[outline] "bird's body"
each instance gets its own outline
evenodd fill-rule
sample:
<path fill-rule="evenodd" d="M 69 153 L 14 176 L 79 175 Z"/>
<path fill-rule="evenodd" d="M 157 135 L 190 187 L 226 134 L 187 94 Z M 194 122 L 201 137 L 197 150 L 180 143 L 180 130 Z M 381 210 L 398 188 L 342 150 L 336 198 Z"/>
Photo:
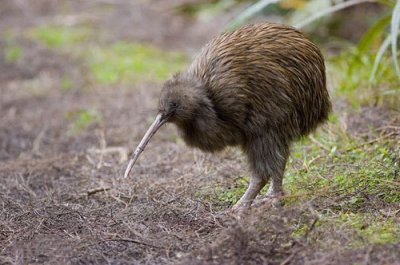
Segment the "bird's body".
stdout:
<path fill-rule="evenodd" d="M 298 31 L 288 26 L 268 23 L 254 25 L 249 25 L 232 32 L 225 33 L 215 38 L 206 45 L 187 70 L 174 76 L 164 84 L 161 94 L 159 107 L 161 120 L 176 123 L 183 138 L 188 145 L 212 152 L 220 150 L 227 146 L 240 146 L 248 158 L 253 173 L 248 190 L 237 205 L 242 206 L 249 206 L 266 182 L 271 178 L 270 195 L 276 195 L 281 193 L 282 178 L 291 142 L 311 132 L 321 123 L 327 119 L 331 106 L 326 86 L 324 60 L 318 48 Z"/>

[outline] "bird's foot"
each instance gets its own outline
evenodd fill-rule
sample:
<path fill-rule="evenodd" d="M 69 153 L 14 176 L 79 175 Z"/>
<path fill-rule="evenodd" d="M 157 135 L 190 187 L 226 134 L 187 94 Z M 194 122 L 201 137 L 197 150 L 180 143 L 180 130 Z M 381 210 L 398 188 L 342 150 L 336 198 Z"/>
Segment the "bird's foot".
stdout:
<path fill-rule="evenodd" d="M 229 214 L 234 216 L 240 219 L 247 214 L 250 208 L 250 205 L 248 203 L 244 203 L 238 202 L 230 209 Z"/>
<path fill-rule="evenodd" d="M 281 199 L 283 194 L 278 194 L 274 195 L 267 195 L 263 197 L 255 199 L 254 204 L 253 202 L 252 207 L 258 207 L 262 206 L 269 207 L 277 208 L 280 206 L 282 206 L 282 201 Z"/>

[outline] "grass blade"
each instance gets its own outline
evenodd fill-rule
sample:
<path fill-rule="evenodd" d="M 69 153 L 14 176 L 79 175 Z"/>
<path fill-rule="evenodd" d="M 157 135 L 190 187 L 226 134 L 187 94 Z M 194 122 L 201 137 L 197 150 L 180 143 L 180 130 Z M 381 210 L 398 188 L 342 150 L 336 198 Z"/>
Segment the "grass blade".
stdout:
<path fill-rule="evenodd" d="M 373 67 L 370 77 L 369 82 L 371 83 L 374 81 L 376 72 L 378 68 L 379 64 L 382 59 L 385 52 L 388 48 L 391 42 L 391 37 L 390 35 L 386 37 L 379 49 L 376 56 Z"/>
<path fill-rule="evenodd" d="M 380 19 L 374 23 L 362 37 L 360 41 L 359 41 L 357 45 L 357 49 L 359 53 L 363 53 L 367 52 L 376 41 L 381 38 L 381 34 L 382 36 L 385 31 L 385 29 L 390 23 L 391 19 L 391 15 L 389 14 Z"/>
<path fill-rule="evenodd" d="M 296 29 L 297 28 L 301 28 L 305 26 L 322 17 L 348 7 L 362 3 L 367 2 L 376 2 L 373 0 L 350 0 L 345 2 L 344 2 L 330 7 L 326 9 L 316 13 L 307 19 L 306 19 L 295 24 Z"/>
<path fill-rule="evenodd" d="M 271 4 L 273 4 L 279 1 L 280 0 L 262 0 L 252 5 L 246 9 L 236 18 L 228 25 L 228 30 L 231 30 L 244 23 L 245 21 L 254 16 L 261 11 L 266 7 Z"/>
<path fill-rule="evenodd" d="M 397 76 L 399 76 L 400 78 L 400 69 L 397 58 L 397 39 L 399 31 L 400 15 L 400 1 L 397 1 L 393 11 L 391 23 L 391 34 L 390 32 L 391 39 L 392 57 L 396 72 Z"/>

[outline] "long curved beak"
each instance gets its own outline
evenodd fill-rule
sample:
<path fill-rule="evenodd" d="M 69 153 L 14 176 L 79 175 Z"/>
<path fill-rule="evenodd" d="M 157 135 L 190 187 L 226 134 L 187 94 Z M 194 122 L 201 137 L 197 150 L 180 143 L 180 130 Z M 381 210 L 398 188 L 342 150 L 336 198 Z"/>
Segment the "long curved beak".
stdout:
<path fill-rule="evenodd" d="M 160 112 L 156 117 L 155 121 L 152 124 L 149 128 L 139 144 L 134 152 L 126 169 L 124 174 L 124 178 L 128 177 L 129 174 L 135 163 L 145 148 L 151 138 L 157 131 L 167 120 L 167 118 L 166 120 Z"/>

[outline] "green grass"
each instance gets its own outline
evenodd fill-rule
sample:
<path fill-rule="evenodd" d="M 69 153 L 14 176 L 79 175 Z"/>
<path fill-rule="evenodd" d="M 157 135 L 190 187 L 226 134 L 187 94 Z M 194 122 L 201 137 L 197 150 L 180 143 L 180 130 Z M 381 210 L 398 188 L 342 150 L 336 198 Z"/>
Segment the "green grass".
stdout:
<path fill-rule="evenodd" d="M 102 119 L 101 116 L 96 110 L 92 109 L 93 110 L 82 110 L 70 112 L 66 113 L 65 116 L 66 119 L 69 123 L 70 127 L 69 131 L 73 134 L 78 134 L 84 130 L 84 129 L 90 125 L 92 125 L 101 122 Z"/>
<path fill-rule="evenodd" d="M 9 46 L 5 47 L 4 51 L 4 55 L 6 62 L 13 63 L 18 61 L 23 55 L 23 50 L 21 47 L 14 45 L 13 46 Z"/>
<path fill-rule="evenodd" d="M 356 247 L 368 244 L 379 244 L 399 242 L 400 234 L 400 225 L 396 219 L 392 217 L 388 217 L 381 214 L 359 213 L 353 213 L 342 213 L 332 216 L 323 216 L 319 222 L 319 227 L 324 229 L 324 226 L 335 226 L 343 230 L 352 231 L 355 235 L 349 244 Z"/>
<path fill-rule="evenodd" d="M 288 162 L 284 180 L 284 185 L 286 196 L 284 200 L 287 205 L 316 198 L 340 197 L 338 204 L 332 206 L 331 210 L 338 212 L 343 211 L 359 212 L 371 198 L 375 203 L 400 203 L 400 162 L 398 158 L 399 149 L 394 141 L 380 141 L 370 144 L 362 140 L 352 138 L 344 133 L 338 130 L 334 132 L 320 131 L 312 137 L 313 141 L 308 137 L 293 145 L 291 156 Z M 217 188 L 214 194 L 207 197 L 217 205 L 232 205 L 238 200 L 247 188 L 248 177 L 242 176 L 235 179 L 231 186 Z M 266 193 L 266 186 L 261 193 Z"/>
<path fill-rule="evenodd" d="M 292 151 L 285 174 L 284 181 L 285 196 L 283 200 L 285 208 L 295 207 L 302 208 L 312 201 L 319 218 L 315 226 L 322 231 L 333 231 L 339 238 L 341 234 L 346 235 L 346 243 L 340 242 L 333 238 L 331 243 L 338 244 L 346 244 L 349 248 L 364 246 L 368 244 L 379 244 L 400 242 L 400 227 L 399 218 L 394 214 L 400 204 L 400 149 L 397 142 L 392 139 L 382 139 L 371 142 L 359 138 L 355 138 L 341 130 L 336 117 L 332 116 L 329 124 L 310 137 L 302 139 L 292 147 Z M 229 185 L 214 187 L 206 187 L 196 195 L 202 199 L 210 201 L 216 209 L 226 209 L 235 203 L 243 194 L 247 187 L 248 177 L 242 176 L 237 178 Z M 293 223 L 292 237 L 300 239 L 307 233 L 310 225 L 303 222 Z M 311 240 L 319 246 L 325 245 L 323 237 L 316 232 Z M 266 193 L 267 187 L 263 189 L 262 194 Z"/>
<path fill-rule="evenodd" d="M 93 40 L 93 29 L 86 27 L 66 27 L 51 25 L 45 25 L 31 29 L 27 35 L 32 39 L 51 49 L 55 49 L 85 62 L 88 68 L 91 79 L 95 82 L 108 85 L 119 83 L 128 83 L 147 82 L 151 81 L 158 82 L 164 80 L 174 73 L 184 68 L 188 61 L 184 53 L 164 51 L 149 44 L 141 43 L 118 42 L 110 44 L 105 44 L 91 43 Z M 63 90 L 69 90 L 73 84 L 66 77 L 62 82 L 62 86 Z M 18 55 L 16 51 L 9 51 L 11 60 Z"/>
<path fill-rule="evenodd" d="M 397 145 L 392 141 L 380 141 L 370 144 L 352 138 L 346 135 L 335 132 L 335 137 L 330 142 L 329 137 L 326 133 L 320 132 L 316 137 L 316 141 L 320 141 L 320 145 L 307 140 L 297 144 L 293 147 L 292 157 L 286 172 L 285 181 L 285 186 L 289 194 L 303 193 L 312 195 L 321 193 L 318 191 L 333 193 L 344 197 L 341 202 L 343 208 L 354 210 L 364 201 L 366 196 L 374 197 L 386 203 L 396 202 L 400 202 L 400 191 L 399 187 L 400 183 L 399 161 L 396 155 L 399 151 Z M 319 146 L 323 145 L 326 150 L 324 150 Z M 335 152 L 327 152 L 330 150 L 335 150 Z"/>
<path fill-rule="evenodd" d="M 400 202 L 400 165 L 399 156 L 400 150 L 395 140 L 378 140 L 372 143 L 358 138 L 354 138 L 338 129 L 335 123 L 329 130 L 319 131 L 311 141 L 309 137 L 294 145 L 283 183 L 287 194 L 284 200 L 286 207 L 300 205 L 312 201 L 317 208 L 320 218 L 316 226 L 325 231 L 330 226 L 337 233 L 347 234 L 349 240 L 346 244 L 350 247 L 355 247 L 367 244 L 378 244 L 400 242 L 400 227 L 397 216 L 386 216 L 386 212 L 392 211 Z M 293 233 L 293 237 L 300 237 L 304 234 L 305 228 L 300 226 Z"/>
<path fill-rule="evenodd" d="M 29 33 L 30 37 L 38 41 L 44 45 L 49 48 L 57 48 L 80 44 L 86 41 L 90 37 L 92 32 L 90 28 L 84 27 L 72 27 L 49 25 L 44 25 L 32 29 Z"/>
<path fill-rule="evenodd" d="M 248 185 L 248 181 L 249 181 L 248 177 L 244 176 L 237 177 L 234 181 L 232 186 L 227 188 L 220 188 L 216 190 L 214 196 L 213 195 L 215 201 L 220 202 L 223 204 L 227 204 L 232 205 L 236 203 L 244 193 L 245 192 Z"/>
<path fill-rule="evenodd" d="M 108 47 L 97 47 L 90 50 L 88 56 L 89 67 L 95 80 L 101 83 L 107 84 L 111 84 L 119 82 L 126 82 L 135 83 L 145 81 L 162 81 L 175 72 L 183 69 L 187 62 L 186 58 L 182 53 L 170 52 L 165 52 L 155 47 L 149 45 L 134 43 L 120 42 Z"/>
<path fill-rule="evenodd" d="M 400 91 L 398 85 L 398 78 L 393 70 L 393 66 L 389 57 L 384 57 L 379 64 L 379 66 L 373 82 L 369 82 L 373 68 L 375 58 L 375 54 L 367 52 L 360 53 L 354 48 L 344 52 L 338 56 L 331 58 L 327 61 L 328 74 L 333 77 L 332 80 L 334 82 L 335 90 L 335 94 L 344 96 L 353 106 L 357 107 L 376 101 L 381 98 L 392 97 L 393 94 L 400 95 Z"/>
<path fill-rule="evenodd" d="M 73 85 L 73 80 L 68 76 L 64 76 L 61 81 L 61 90 L 65 92 L 66 92 L 72 89 Z"/>

